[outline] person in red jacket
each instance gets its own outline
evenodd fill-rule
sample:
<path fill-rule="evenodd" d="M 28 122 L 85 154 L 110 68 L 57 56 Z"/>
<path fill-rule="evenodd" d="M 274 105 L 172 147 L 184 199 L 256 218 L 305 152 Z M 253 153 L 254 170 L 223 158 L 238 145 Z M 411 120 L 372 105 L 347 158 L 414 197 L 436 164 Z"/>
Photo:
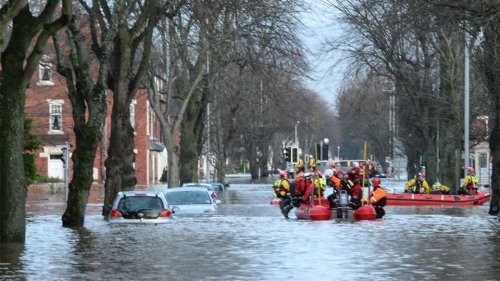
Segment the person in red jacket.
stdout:
<path fill-rule="evenodd" d="M 367 199 L 367 203 L 371 204 L 374 208 L 376 212 L 376 218 L 381 218 L 385 215 L 385 211 L 383 207 L 386 205 L 386 193 L 382 186 L 380 186 L 381 182 L 380 178 L 376 177 L 371 179 L 371 181 L 373 186 L 373 190 L 370 195 Z"/>
<path fill-rule="evenodd" d="M 309 176 L 307 178 L 302 172 L 298 172 L 295 178 L 294 187 L 292 197 L 290 200 L 284 200 L 280 203 L 280 207 L 281 211 L 285 218 L 288 218 L 288 214 L 290 210 L 296 207 L 300 206 L 300 203 L 305 202 L 309 202 L 309 199 L 313 190 L 313 183 Z"/>

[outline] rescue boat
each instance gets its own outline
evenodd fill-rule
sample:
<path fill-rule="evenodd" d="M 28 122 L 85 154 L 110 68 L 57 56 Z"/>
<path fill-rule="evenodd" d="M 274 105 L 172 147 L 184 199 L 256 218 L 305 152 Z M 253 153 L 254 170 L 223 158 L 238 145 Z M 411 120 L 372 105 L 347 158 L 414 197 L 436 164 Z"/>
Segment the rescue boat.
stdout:
<path fill-rule="evenodd" d="M 446 206 L 469 206 L 482 205 L 488 201 L 490 197 L 490 191 L 481 191 L 474 195 L 455 195 L 433 194 L 419 194 L 409 193 L 391 194 L 387 194 L 387 205 L 423 205 Z"/>
<path fill-rule="evenodd" d="M 329 220 L 332 218 L 333 212 L 330 208 L 328 200 L 325 198 L 314 198 L 312 205 L 308 203 L 301 203 L 299 207 L 295 209 L 295 214 L 297 219 L 304 220 L 311 220 L 315 221 L 322 220 Z"/>

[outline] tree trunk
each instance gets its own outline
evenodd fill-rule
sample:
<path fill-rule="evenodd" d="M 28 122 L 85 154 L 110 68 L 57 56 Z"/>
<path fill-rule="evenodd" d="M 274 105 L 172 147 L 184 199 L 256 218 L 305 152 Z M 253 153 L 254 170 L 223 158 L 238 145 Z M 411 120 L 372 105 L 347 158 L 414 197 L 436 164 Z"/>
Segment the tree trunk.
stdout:
<path fill-rule="evenodd" d="M 146 1 L 144 6 L 135 8 L 141 9 L 133 24 L 128 20 L 131 13 L 138 12 L 127 9 L 119 9 L 117 17 L 107 19 L 117 27 L 117 35 L 113 40 L 113 49 L 110 66 L 109 86 L 113 92 L 113 107 L 111 125 L 111 133 L 108 151 L 108 158 L 105 162 L 106 170 L 105 195 L 102 216 L 108 215 L 117 192 L 123 190 L 133 190 L 137 182 L 135 175 L 134 163 L 135 157 L 134 150 L 135 146 L 134 129 L 131 124 L 130 117 L 130 106 L 139 85 L 142 81 L 150 58 L 153 30 L 159 18 L 156 14 L 160 6 L 158 1 Z"/>
<path fill-rule="evenodd" d="M 71 66 L 66 65 L 61 43 L 58 36 L 54 36 L 54 43 L 57 59 L 57 69 L 60 74 L 65 77 L 69 96 L 72 105 L 76 148 L 72 154 L 73 174 L 69 187 L 66 209 L 62 217 L 62 226 L 67 227 L 79 227 L 84 225 L 86 207 L 93 180 L 93 171 L 96 152 L 101 140 L 107 109 L 106 96 L 105 92 L 108 57 L 110 49 L 109 43 L 110 33 L 103 33 L 101 39 L 103 47 L 98 57 L 100 63 L 98 76 L 94 85 L 93 74 L 90 68 L 92 64 L 84 37 L 81 33 L 76 21 L 72 21 L 67 32 L 70 49 Z"/>
<path fill-rule="evenodd" d="M 22 64 L 23 58 L 16 57 L 11 53 L 5 52 L 2 58 L 2 64 L 3 68 L 0 78 L 1 87 L 0 94 L 0 168 L 0 215 L 0 242 L 24 242 L 25 238 L 25 226 L 26 218 L 25 209 L 27 190 L 25 179 L 23 158 L 24 132 L 24 111 L 25 89 L 22 82 Z"/>
<path fill-rule="evenodd" d="M 195 125 L 188 113 L 188 115 L 185 122 L 183 122 L 181 137 L 180 160 L 180 172 L 179 170 L 181 184 L 188 182 L 198 182 L 198 160 L 197 145 L 198 145 L 194 131 Z"/>
<path fill-rule="evenodd" d="M 26 218 L 25 209 L 27 190 L 24 169 L 23 149 L 24 145 L 24 120 L 25 90 L 38 65 L 49 37 L 67 24 L 72 17 L 71 2 L 67 0 L 63 1 L 62 15 L 54 21 L 53 16 L 54 12 L 59 5 L 59 1 L 48 1 L 38 17 L 33 17 L 28 4 L 25 4 L 13 18 L 12 23 L 12 29 L 7 46 L 1 54 L 0 83 L 0 212 L 0 242 L 25 242 Z M 2 22 L 9 19 L 3 17 Z M 32 41 L 37 41 L 34 45 Z"/>
<path fill-rule="evenodd" d="M 130 123 L 130 108 L 127 99 L 123 100 L 115 97 L 114 102 L 111 120 L 111 135 L 109 143 L 108 156 L 105 162 L 106 171 L 105 194 L 103 212 L 104 217 L 108 215 L 117 192 L 124 190 L 132 190 L 136 184 L 136 180 L 133 166 L 133 158 L 134 138 L 133 129 Z"/>
<path fill-rule="evenodd" d="M 491 215 L 499 215 L 500 211 L 500 78 L 499 74 L 500 64 L 500 23 L 495 19 L 493 19 L 488 22 L 484 28 L 484 56 L 483 67 L 487 82 L 487 87 L 491 98 L 492 114 L 490 121 L 492 125 L 489 142 L 492 158 L 491 199 L 489 213 Z"/>
<path fill-rule="evenodd" d="M 180 186 L 179 169 L 179 149 L 176 145 L 175 140 L 177 138 L 172 138 L 166 141 L 165 141 L 168 153 L 168 161 L 169 165 L 168 176 L 168 186 L 171 187 L 175 187 Z"/>

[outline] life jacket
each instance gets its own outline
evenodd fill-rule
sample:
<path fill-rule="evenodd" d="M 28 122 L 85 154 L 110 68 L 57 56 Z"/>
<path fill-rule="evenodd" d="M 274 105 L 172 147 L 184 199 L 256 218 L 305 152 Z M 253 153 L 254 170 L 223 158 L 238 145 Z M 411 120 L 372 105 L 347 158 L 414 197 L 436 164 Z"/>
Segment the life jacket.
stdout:
<path fill-rule="evenodd" d="M 369 202 L 375 207 L 384 207 L 386 204 L 386 196 L 387 196 L 385 191 L 382 187 L 379 187 L 375 188 L 371 195 L 369 199 Z"/>
<path fill-rule="evenodd" d="M 285 197 L 285 195 L 289 192 L 290 188 L 290 184 L 289 184 L 288 180 L 282 179 L 284 180 L 278 180 L 274 182 L 274 187 L 276 195 L 281 198 Z"/>
<path fill-rule="evenodd" d="M 466 187 L 467 188 L 478 188 L 479 184 L 479 178 L 475 176 L 469 175 L 471 176 L 467 176 L 471 179 L 470 181 Z"/>
<path fill-rule="evenodd" d="M 437 192 L 441 192 L 441 184 L 434 183 L 432 186 L 432 191 L 433 193 Z"/>
<path fill-rule="evenodd" d="M 313 171 L 316 165 L 316 162 L 314 158 L 311 158 L 309 162 L 309 166 Z"/>
<path fill-rule="evenodd" d="M 361 200 L 362 194 L 362 189 L 360 184 L 355 184 L 348 192 L 351 197 L 351 201 L 357 201 Z"/>
<path fill-rule="evenodd" d="M 274 183 L 273 188 L 274 186 L 274 189 L 280 188 L 279 187 L 281 184 L 281 180 L 276 180 Z"/>
<path fill-rule="evenodd" d="M 325 191 L 326 185 L 326 180 L 322 178 L 318 178 L 314 180 L 314 189 L 313 196 L 318 196 L 318 192 L 320 195 L 321 196 L 323 196 Z"/>
<path fill-rule="evenodd" d="M 421 194 L 425 194 L 426 192 L 426 190 L 423 185 L 423 182 L 421 182 L 417 180 L 415 180 L 415 182 L 413 186 L 411 188 L 412 193 Z"/>
<path fill-rule="evenodd" d="M 335 176 L 331 176 L 329 180 L 331 184 L 332 184 L 334 188 L 338 190 L 342 189 L 341 183 L 341 179 Z"/>

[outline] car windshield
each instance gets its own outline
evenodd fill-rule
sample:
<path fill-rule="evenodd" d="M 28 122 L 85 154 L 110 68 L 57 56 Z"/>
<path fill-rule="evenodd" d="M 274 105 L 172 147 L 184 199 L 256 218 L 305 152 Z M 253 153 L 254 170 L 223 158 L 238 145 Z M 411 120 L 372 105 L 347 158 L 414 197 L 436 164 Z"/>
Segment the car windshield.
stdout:
<path fill-rule="evenodd" d="M 194 204 L 211 204 L 211 202 L 209 194 L 205 191 L 178 191 L 176 192 L 170 192 L 166 194 L 166 196 L 168 203 L 173 205 Z"/>
<path fill-rule="evenodd" d="M 136 212 L 140 210 L 162 210 L 164 207 L 162 201 L 159 197 L 153 196 L 126 196 L 121 199 L 118 206 L 118 210 L 128 212 Z"/>

